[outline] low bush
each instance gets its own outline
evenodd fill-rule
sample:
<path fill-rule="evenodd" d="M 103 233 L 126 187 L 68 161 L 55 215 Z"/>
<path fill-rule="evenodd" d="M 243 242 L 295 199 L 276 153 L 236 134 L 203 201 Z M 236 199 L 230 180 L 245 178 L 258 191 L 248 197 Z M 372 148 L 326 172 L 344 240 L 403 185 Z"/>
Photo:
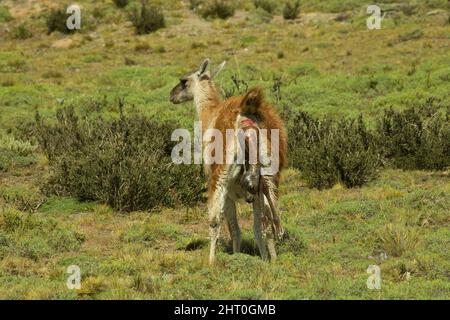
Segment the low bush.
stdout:
<path fill-rule="evenodd" d="M 138 35 L 148 34 L 156 31 L 160 29 L 165 27 L 165 18 L 161 7 L 156 6 L 147 4 L 149 3 L 143 0 L 140 6 L 135 6 L 131 11 L 129 18 L 135 28 Z"/>
<path fill-rule="evenodd" d="M 445 115 L 436 105 L 432 98 L 424 105 L 413 107 L 403 111 L 396 111 L 392 109 L 386 110 L 381 118 L 378 122 L 377 131 L 378 142 L 385 158 L 392 163 L 395 167 L 407 170 L 421 169 L 422 170 L 442 170 L 450 166 L 450 107 Z"/>
<path fill-rule="evenodd" d="M 202 8 L 205 2 L 205 0 L 189 0 L 189 6 L 190 10 L 195 11 L 196 11 Z"/>
<path fill-rule="evenodd" d="M 66 10 L 64 9 L 52 9 L 46 19 L 46 22 L 48 34 L 50 34 L 55 31 L 58 31 L 65 34 L 69 34 L 74 32 L 76 30 L 72 30 L 67 27 L 67 20 L 69 16 L 66 12 Z"/>
<path fill-rule="evenodd" d="M 33 35 L 29 29 L 23 24 L 21 24 L 13 30 L 12 35 L 13 33 L 13 38 L 16 39 L 24 40 L 32 37 Z"/>
<path fill-rule="evenodd" d="M 50 163 L 52 174 L 46 186 L 46 192 L 51 193 L 71 195 L 85 201 L 96 200 L 110 205 L 114 208 L 121 211 L 150 210 L 161 207 L 171 207 L 179 205 L 189 206 L 201 200 L 205 186 L 201 168 L 194 166 L 172 164 L 171 152 L 175 143 L 171 141 L 171 135 L 177 125 L 169 123 L 163 123 L 141 117 L 127 117 L 121 112 L 118 119 L 108 121 L 100 117 L 94 119 L 78 118 L 72 107 L 57 111 L 57 124 L 47 126 L 38 116 L 38 139 Z"/>
<path fill-rule="evenodd" d="M 10 13 L 8 7 L 0 5 L 0 23 L 5 22 L 9 22 L 9 21 L 13 20 L 13 18 Z"/>
<path fill-rule="evenodd" d="M 277 1 L 271 0 L 253 0 L 253 3 L 256 9 L 260 8 L 262 9 L 268 13 L 272 14 L 275 13 L 275 12 L 278 7 L 278 5 Z"/>
<path fill-rule="evenodd" d="M 300 13 L 300 1 L 296 0 L 295 2 L 290 1 L 286 2 L 282 12 L 285 20 L 293 20 L 297 19 Z"/>
<path fill-rule="evenodd" d="M 361 117 L 357 120 L 346 120 L 336 121 L 329 118 L 321 120 L 315 119 L 303 112 L 294 115 L 289 124 L 289 141 L 291 165 L 300 170 L 310 186 L 320 189 L 329 188 L 340 182 L 347 187 L 359 187 L 372 180 L 376 177 L 378 169 L 381 163 L 380 158 L 373 135 L 368 131 Z"/>
<path fill-rule="evenodd" d="M 212 0 L 206 3 L 205 3 L 203 8 L 201 11 L 201 15 L 205 18 L 214 18 L 227 19 L 235 15 L 235 8 L 231 1 L 223 0 Z"/>
<path fill-rule="evenodd" d="M 129 4 L 129 0 L 113 0 L 114 4 L 119 8 L 123 8 L 125 7 Z"/>

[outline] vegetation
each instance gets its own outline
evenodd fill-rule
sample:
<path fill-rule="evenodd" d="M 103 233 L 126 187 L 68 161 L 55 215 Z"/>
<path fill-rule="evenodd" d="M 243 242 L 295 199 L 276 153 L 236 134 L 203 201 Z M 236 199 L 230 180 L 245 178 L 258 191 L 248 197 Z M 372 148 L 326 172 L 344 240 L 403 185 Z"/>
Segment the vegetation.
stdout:
<path fill-rule="evenodd" d="M 214 18 L 227 19 L 231 17 L 235 14 L 235 8 L 231 1 L 227 0 L 210 0 L 204 4 L 204 8 L 202 9 L 201 14 L 204 18 Z"/>
<path fill-rule="evenodd" d="M 136 6 L 132 10 L 130 15 L 130 19 L 132 23 L 136 30 L 136 34 L 142 35 L 151 33 L 165 27 L 165 20 L 163 12 L 160 7 L 148 4 L 149 1 L 143 0 L 140 7 Z"/>
<path fill-rule="evenodd" d="M 57 116 L 58 122 L 54 125 L 46 125 L 38 118 L 38 138 L 43 149 L 49 160 L 52 171 L 48 187 L 50 192 L 60 195 L 64 194 L 76 197 L 81 201 L 101 201 L 120 211 L 151 210 L 157 208 L 183 205 L 190 206 L 201 200 L 204 183 L 199 166 L 179 166 L 172 163 L 171 152 L 174 145 L 171 141 L 171 134 L 177 126 L 158 122 L 139 117 L 126 117 L 120 108 L 120 118 L 109 122 L 100 118 L 92 119 L 79 119 L 72 108 L 58 110 Z"/>
<path fill-rule="evenodd" d="M 0 6 L 0 163 L 7 163 L 0 172 L 0 299 L 365 299 L 446 299 L 450 298 L 449 214 L 450 185 L 448 169 L 442 168 L 449 154 L 437 144 L 445 141 L 450 73 L 448 62 L 448 1 L 442 0 L 379 2 L 386 13 L 381 30 L 366 30 L 366 2 L 354 0 L 301 1 L 302 27 L 254 7 L 253 0 L 236 1 L 236 14 L 228 19 L 205 20 L 201 17 L 202 3 L 193 15 L 179 0 L 153 1 L 163 8 L 167 29 L 138 37 L 127 16 L 137 1 L 131 1 L 125 10 L 118 10 L 113 1 L 77 1 L 83 9 L 81 33 L 46 35 L 47 8 L 26 0 L 18 2 L 7 1 L 9 21 L 3 20 L 5 6 Z M 310 188 L 304 171 L 290 167 L 283 174 L 280 193 L 281 218 L 288 235 L 278 246 L 279 260 L 267 265 L 257 257 L 252 231 L 252 211 L 250 205 L 239 205 L 244 254 L 232 255 L 225 225 L 216 268 L 208 267 L 208 230 L 207 207 L 202 201 L 184 207 L 179 199 L 173 205 L 123 214 L 107 203 L 106 191 L 97 201 L 81 201 L 76 193 L 50 181 L 58 176 L 62 155 L 77 166 L 84 162 L 93 173 L 102 159 L 110 165 L 124 149 L 115 147 L 110 129 L 114 127 L 120 141 L 124 141 L 118 97 L 125 97 L 123 116 L 131 131 L 132 148 L 154 146 L 153 141 L 135 141 L 138 126 L 156 129 L 159 137 L 167 133 L 163 128 L 174 125 L 192 130 L 196 112 L 190 104 L 173 106 L 167 95 L 181 75 L 195 69 L 206 55 L 216 64 L 227 59 L 227 66 L 215 80 L 225 95 L 239 94 L 256 85 L 264 88 L 268 100 L 279 106 L 289 125 L 293 142 L 298 141 L 291 124 L 302 111 L 312 123 L 329 124 L 331 132 L 341 125 L 352 134 L 359 126 L 358 116 L 362 115 L 365 129 L 374 139 L 383 161 L 376 178 L 357 188 L 347 188 L 342 180 L 329 189 Z M 74 160 L 75 139 L 69 133 L 65 149 L 48 158 L 42 143 L 38 149 L 36 138 L 55 133 L 49 146 L 55 146 L 63 131 L 93 140 L 80 150 L 79 162 Z M 82 271 L 81 290 L 67 289 L 68 266 L 77 265 Z M 378 265 L 381 270 L 381 290 L 367 289 L 368 265 Z M 79 128 L 64 127 L 58 118 L 71 105 Z M 34 34 L 30 39 L 15 39 L 13 31 L 22 24 Z M 126 183 L 137 182 L 130 167 L 116 172 Z M 83 166 L 81 183 L 91 190 L 94 179 Z M 360 134 L 350 140 L 349 150 L 364 150 Z M 182 181 L 199 177 L 187 168 L 179 169 Z M 100 148 L 96 137 L 102 133 L 108 143 Z M 42 131 L 38 131 L 33 117 L 38 110 Z M 291 150 L 291 165 L 303 156 Z M 167 198 L 185 199 L 184 195 L 169 192 Z M 132 152 L 140 159 L 152 159 L 151 155 Z M 74 184 L 73 167 L 67 177 Z M 347 19 L 337 19 L 344 12 Z"/>
<path fill-rule="evenodd" d="M 260 8 L 267 12 L 268 13 L 273 14 L 278 7 L 278 5 L 277 1 L 271 0 L 255 0 L 253 1 L 255 8 Z"/>
<path fill-rule="evenodd" d="M 18 257 L 27 258 L 35 261 L 44 258 L 48 258 L 51 254 L 61 252 L 70 251 L 78 249 L 84 240 L 84 235 L 64 229 L 56 221 L 48 219 L 43 219 L 11 209 L 5 209 L 0 211 L 0 258 L 3 259 L 12 253 Z"/>
<path fill-rule="evenodd" d="M 14 20 L 13 19 L 9 11 L 8 7 L 1 5 L 0 8 L 0 23 L 5 22 L 10 22 L 8 21 Z"/>
<path fill-rule="evenodd" d="M 13 36 L 15 39 L 19 39 L 24 40 L 32 37 L 33 36 L 32 32 L 28 30 L 28 28 L 24 25 L 22 24 L 17 27 L 17 28 L 13 30 Z"/>
<path fill-rule="evenodd" d="M 63 9 L 52 9 L 48 15 L 46 19 L 46 22 L 48 34 L 50 34 L 55 31 L 58 31 L 65 34 L 69 34 L 74 32 L 76 30 L 72 30 L 67 27 L 67 23 L 68 15 L 66 12 L 65 8 Z"/>
<path fill-rule="evenodd" d="M 289 129 L 290 156 L 291 164 L 302 172 L 309 186 L 321 189 L 333 187 L 339 181 L 347 187 L 359 187 L 371 181 L 376 177 L 378 169 L 381 163 L 379 153 L 372 133 L 368 131 L 361 117 L 357 120 L 341 120 L 335 123 L 332 119 L 317 120 L 312 118 L 305 113 L 301 112 L 291 118 Z"/>
<path fill-rule="evenodd" d="M 37 147 L 26 141 L 22 141 L 16 139 L 10 135 L 0 134 L 0 171 L 6 171 L 14 166 L 27 166 L 35 162 L 35 157 L 33 153 Z"/>
<path fill-rule="evenodd" d="M 115 4 L 118 8 L 122 8 L 126 7 L 129 3 L 129 0 L 113 0 Z"/>
<path fill-rule="evenodd" d="M 189 6 L 190 10 L 196 11 L 204 5 L 205 0 L 189 0 Z"/>
<path fill-rule="evenodd" d="M 385 111 L 383 118 L 379 122 L 379 138 L 381 147 L 384 151 L 386 157 L 391 160 L 396 167 L 409 170 L 419 169 L 426 170 L 443 170 L 450 167 L 450 108 L 446 114 L 433 105 L 433 100 L 429 100 L 426 105 L 415 107 L 402 111 L 396 111 L 392 109 Z"/>
<path fill-rule="evenodd" d="M 291 2 L 291 1 L 286 2 L 284 7 L 283 10 L 283 15 L 284 19 L 289 20 L 293 20 L 297 19 L 300 13 L 300 2 L 299 0 L 295 0 L 295 2 Z"/>

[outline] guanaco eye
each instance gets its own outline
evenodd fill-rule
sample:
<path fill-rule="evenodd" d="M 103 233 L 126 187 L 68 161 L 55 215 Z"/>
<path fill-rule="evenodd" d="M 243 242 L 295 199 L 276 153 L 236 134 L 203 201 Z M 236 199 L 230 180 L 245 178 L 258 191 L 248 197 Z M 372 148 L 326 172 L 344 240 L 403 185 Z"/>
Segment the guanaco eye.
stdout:
<path fill-rule="evenodd" d="M 185 79 L 181 79 L 183 80 L 180 80 L 182 87 L 185 88 L 187 87 L 187 82 L 189 82 Z"/>

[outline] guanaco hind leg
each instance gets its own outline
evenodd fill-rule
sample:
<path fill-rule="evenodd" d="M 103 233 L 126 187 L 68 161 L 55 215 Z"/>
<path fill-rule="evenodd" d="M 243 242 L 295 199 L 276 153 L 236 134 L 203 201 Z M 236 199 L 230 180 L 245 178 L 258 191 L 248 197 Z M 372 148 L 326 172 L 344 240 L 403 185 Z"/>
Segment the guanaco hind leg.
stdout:
<path fill-rule="evenodd" d="M 234 200 L 229 197 L 226 199 L 225 208 L 225 215 L 227 222 L 229 231 L 232 239 L 233 245 L 233 251 L 234 253 L 238 253 L 240 252 L 241 244 L 241 230 L 240 230 L 238 221 L 236 213 L 236 205 Z"/>

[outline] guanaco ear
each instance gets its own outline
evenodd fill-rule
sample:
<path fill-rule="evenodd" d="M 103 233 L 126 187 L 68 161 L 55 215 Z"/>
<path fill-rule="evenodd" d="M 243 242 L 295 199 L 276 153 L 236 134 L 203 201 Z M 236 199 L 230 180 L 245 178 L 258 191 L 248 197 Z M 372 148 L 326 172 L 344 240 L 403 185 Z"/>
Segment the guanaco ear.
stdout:
<path fill-rule="evenodd" d="M 201 76 L 206 73 L 207 70 L 210 63 L 210 59 L 205 59 L 201 65 L 199 69 L 199 75 Z"/>
<path fill-rule="evenodd" d="M 225 66 L 227 62 L 225 61 L 223 61 L 212 74 L 212 78 L 214 78 L 222 71 Z"/>

